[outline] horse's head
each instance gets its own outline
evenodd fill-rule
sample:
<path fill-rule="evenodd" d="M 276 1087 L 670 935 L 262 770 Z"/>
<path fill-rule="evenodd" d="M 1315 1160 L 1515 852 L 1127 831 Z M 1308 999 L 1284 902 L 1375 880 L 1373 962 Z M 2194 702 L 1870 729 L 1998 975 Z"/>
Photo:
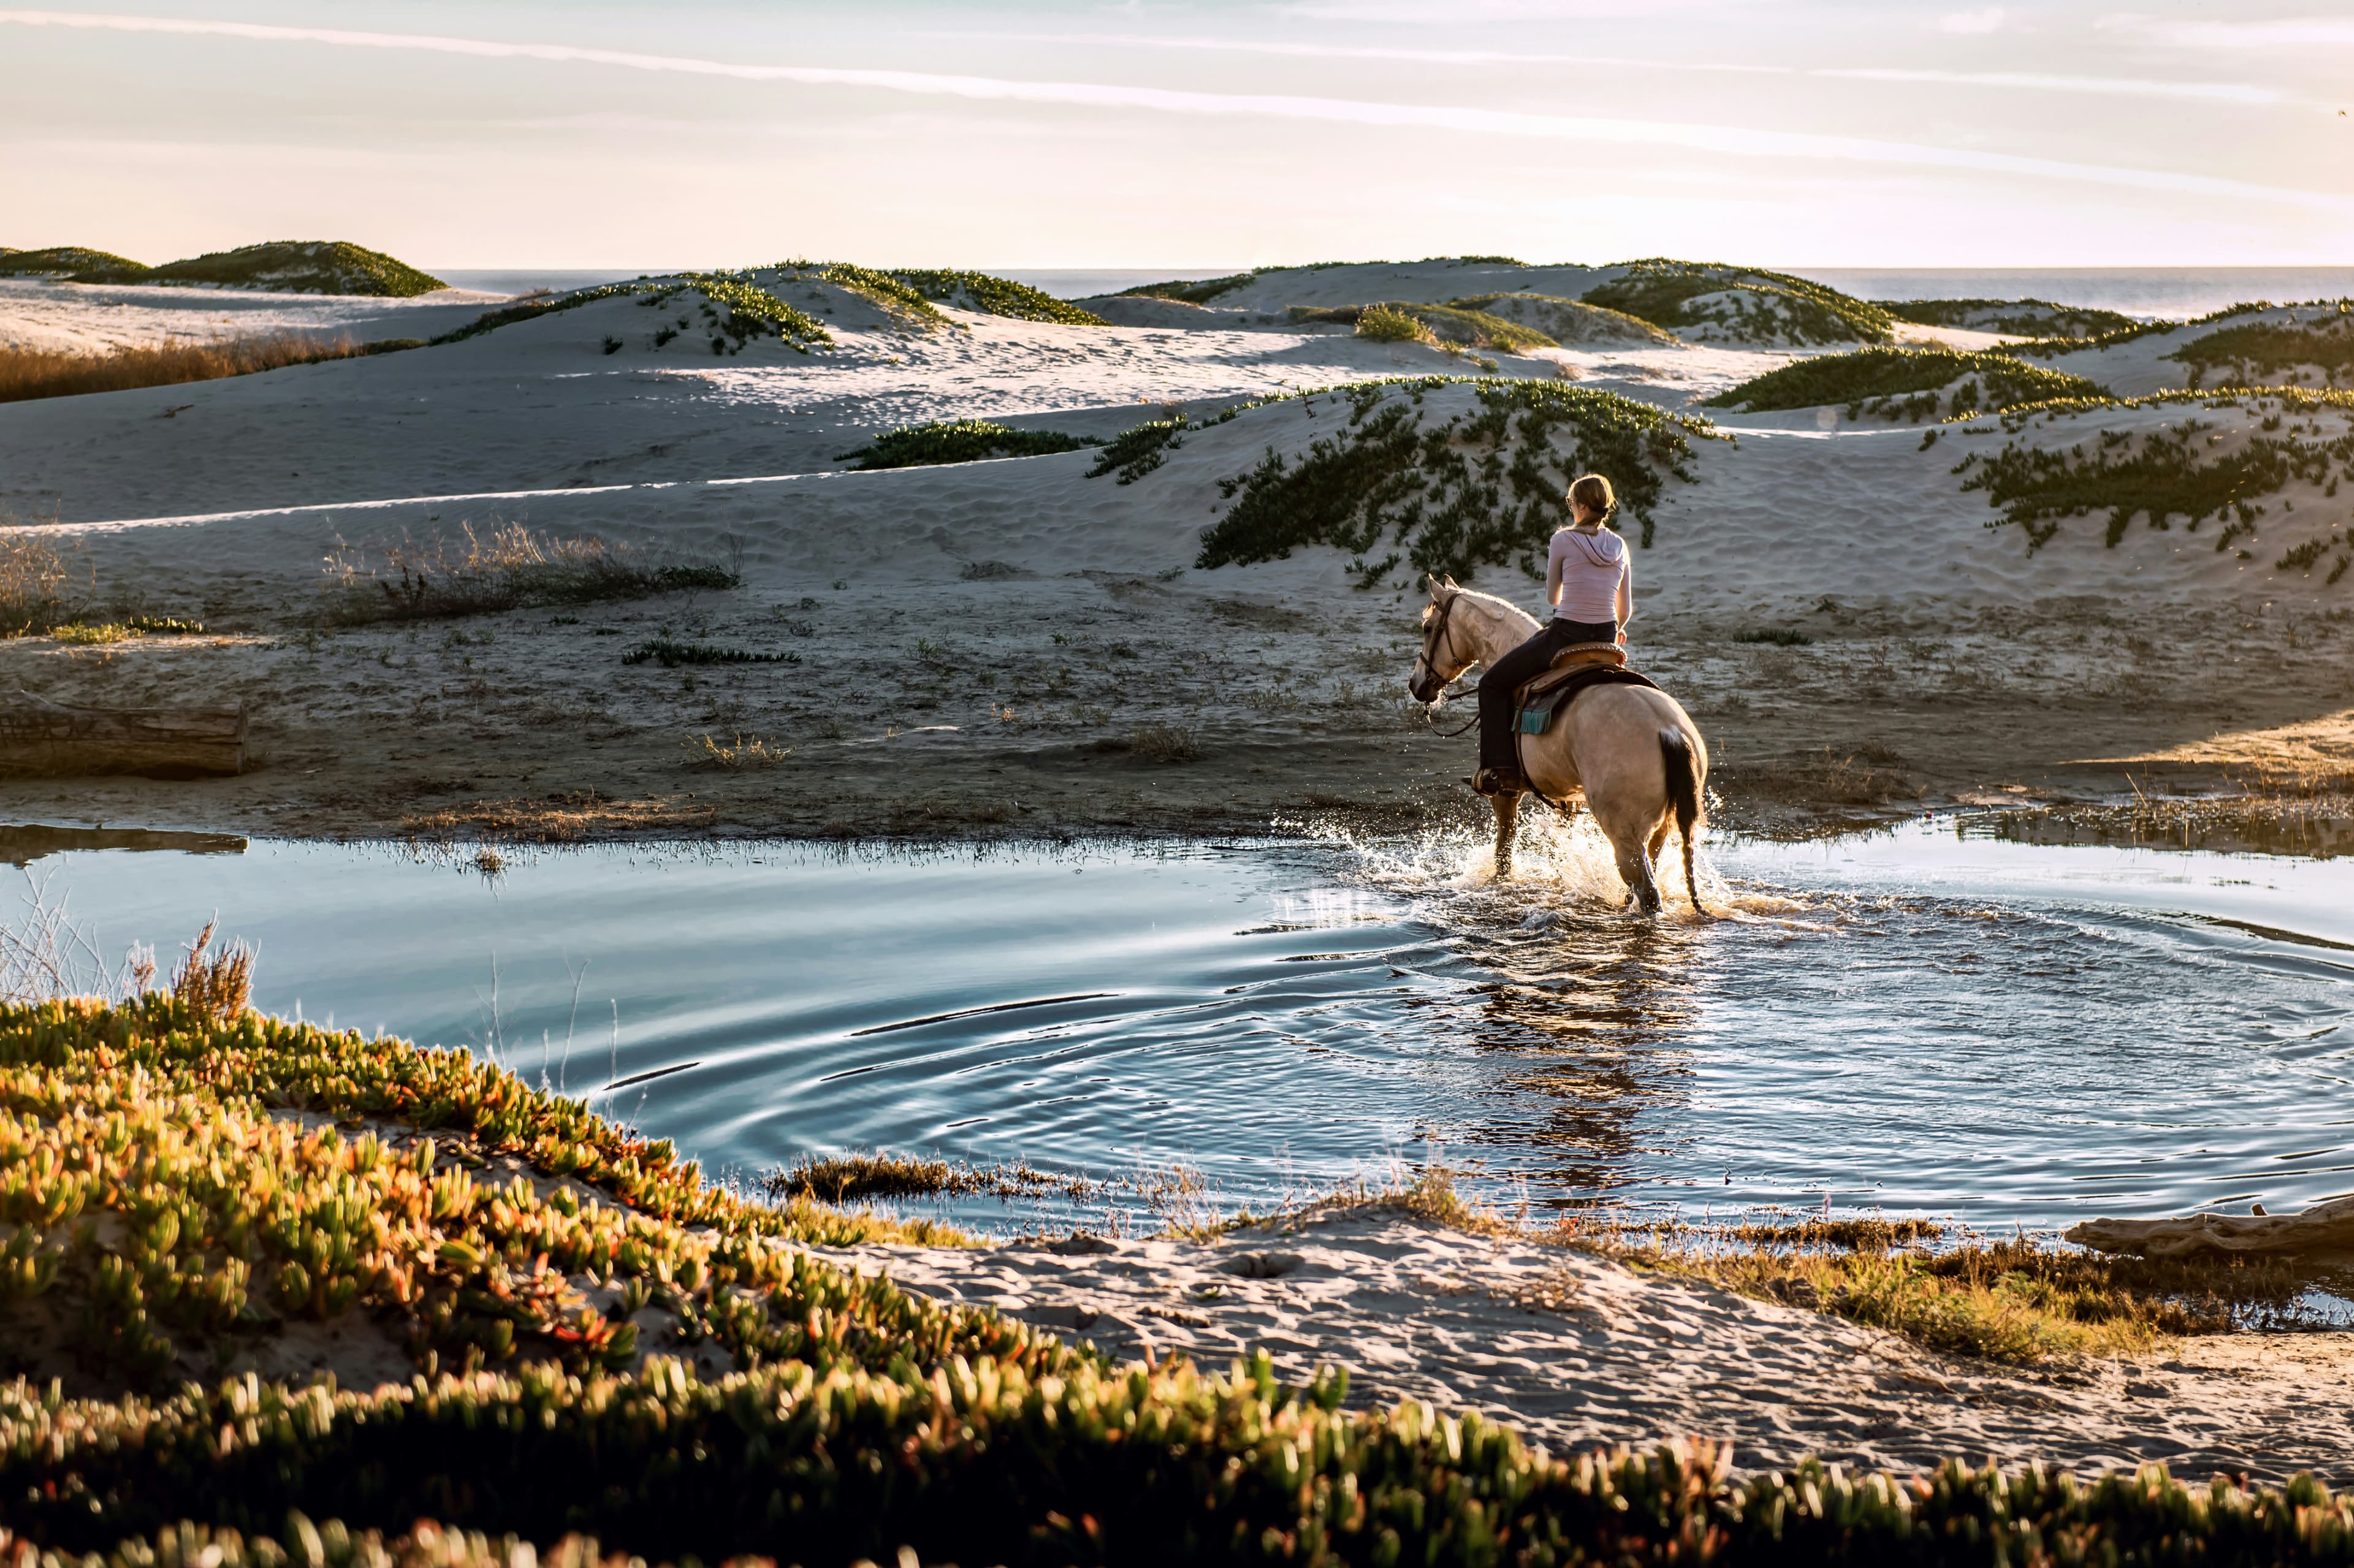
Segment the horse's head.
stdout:
<path fill-rule="evenodd" d="M 1451 682 L 1477 660 L 1460 630 L 1450 626 L 1450 618 L 1461 592 L 1450 577 L 1443 581 L 1434 575 L 1427 577 L 1432 601 L 1422 610 L 1422 641 L 1408 683 L 1409 694 L 1416 701 L 1426 704 L 1437 700 Z"/>

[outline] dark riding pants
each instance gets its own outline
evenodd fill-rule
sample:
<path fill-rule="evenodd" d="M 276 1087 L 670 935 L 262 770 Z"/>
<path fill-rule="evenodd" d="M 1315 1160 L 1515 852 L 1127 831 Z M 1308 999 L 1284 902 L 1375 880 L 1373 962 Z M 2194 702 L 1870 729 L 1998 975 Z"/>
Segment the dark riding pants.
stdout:
<path fill-rule="evenodd" d="M 1617 636 L 1616 624 L 1575 622 L 1556 618 L 1551 620 L 1533 636 L 1494 662 L 1481 675 L 1477 687 L 1479 708 L 1479 768 L 1519 770 L 1513 732 L 1516 715 L 1515 693 L 1518 687 L 1544 672 L 1563 649 L 1579 642 L 1612 642 Z"/>

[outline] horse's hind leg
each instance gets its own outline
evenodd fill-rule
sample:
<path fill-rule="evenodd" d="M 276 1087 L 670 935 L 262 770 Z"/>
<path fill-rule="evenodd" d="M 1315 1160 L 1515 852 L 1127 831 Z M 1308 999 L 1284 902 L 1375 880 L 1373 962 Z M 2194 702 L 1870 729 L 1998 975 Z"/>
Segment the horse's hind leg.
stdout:
<path fill-rule="evenodd" d="M 1500 881 L 1511 876 L 1518 810 L 1521 796 L 1517 793 L 1500 792 L 1490 798 L 1495 817 L 1494 863 L 1496 878 Z"/>
<path fill-rule="evenodd" d="M 1633 898 L 1646 914 L 1659 914 L 1662 904 L 1661 895 L 1655 878 L 1652 856 L 1644 853 L 1639 838 L 1628 841 L 1613 841 L 1617 868 Z"/>

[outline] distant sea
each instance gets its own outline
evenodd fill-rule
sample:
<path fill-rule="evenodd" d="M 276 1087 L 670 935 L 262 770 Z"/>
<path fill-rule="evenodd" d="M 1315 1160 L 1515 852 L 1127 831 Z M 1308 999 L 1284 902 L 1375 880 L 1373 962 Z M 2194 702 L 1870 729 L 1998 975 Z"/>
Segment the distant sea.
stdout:
<path fill-rule="evenodd" d="M 2335 268 L 2108 269 L 1854 269 L 1793 267 L 1780 269 L 1867 299 L 1895 300 L 1939 298 L 2041 299 L 2061 304 L 2105 309 L 2137 317 L 2189 318 L 2251 300 L 2281 302 L 2354 297 L 2354 266 Z M 1082 298 L 1174 278 L 1209 278 L 1245 269 L 1194 268 L 1128 269 L 1007 269 L 1000 274 L 1065 299 Z M 436 275 L 459 287 L 514 294 L 543 287 L 558 291 L 627 280 L 663 268 L 600 270 L 440 270 Z"/>
<path fill-rule="evenodd" d="M 2204 315 L 2235 303 L 2256 301 L 2282 303 L 2354 296 L 2354 267 L 2314 268 L 1978 270 L 1875 270 L 1795 267 L 1780 269 L 1866 299 L 1896 300 L 1963 298 L 2039 299 L 2060 304 L 2111 310 L 2137 317 L 2186 318 Z"/>

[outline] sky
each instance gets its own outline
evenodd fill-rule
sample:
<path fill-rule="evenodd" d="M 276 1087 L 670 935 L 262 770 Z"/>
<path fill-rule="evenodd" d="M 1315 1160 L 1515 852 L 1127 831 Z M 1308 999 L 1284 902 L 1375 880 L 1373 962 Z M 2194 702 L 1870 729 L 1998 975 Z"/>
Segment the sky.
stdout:
<path fill-rule="evenodd" d="M 431 269 L 719 267 L 806 256 L 890 266 L 1163 268 L 1181 275 L 1267 264 L 1472 253 L 1591 264 L 1652 255 L 1818 267 L 2179 267 L 2354 264 L 2354 8 L 2246 0 L 2147 6 L 1730 0 L 1131 0 L 1123 4 L 708 3 L 159 0 L 135 10 L 0 8 L 0 246 L 91 245 L 152 263 L 268 238 L 348 238 Z"/>

